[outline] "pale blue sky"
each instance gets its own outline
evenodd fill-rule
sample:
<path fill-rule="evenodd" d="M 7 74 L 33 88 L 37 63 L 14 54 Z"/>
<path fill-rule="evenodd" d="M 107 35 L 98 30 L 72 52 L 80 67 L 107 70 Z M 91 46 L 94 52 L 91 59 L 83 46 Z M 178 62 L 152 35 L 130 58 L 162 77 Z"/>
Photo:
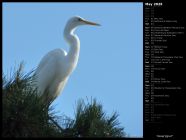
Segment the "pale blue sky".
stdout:
<path fill-rule="evenodd" d="M 104 111 L 105 110 L 109 116 L 113 111 L 117 111 L 120 115 L 119 120 L 125 128 L 126 133 L 133 137 L 139 137 L 143 136 L 143 3 L 126 3 L 121 3 L 3 3 L 3 71 L 5 74 L 9 73 L 11 68 L 23 61 L 25 62 L 25 72 L 29 72 L 31 69 L 36 68 L 42 57 L 49 51 L 56 48 L 63 48 L 67 50 L 68 46 L 63 39 L 63 30 L 67 20 L 74 15 L 78 15 L 86 19 L 100 23 L 102 26 L 98 27 L 90 26 L 82 26 L 77 29 L 76 34 L 79 36 L 81 43 L 80 55 L 78 64 L 76 69 L 71 76 L 63 92 L 55 101 L 55 110 L 72 117 L 74 116 L 75 102 L 82 97 L 84 99 L 94 97 L 103 104 Z"/>

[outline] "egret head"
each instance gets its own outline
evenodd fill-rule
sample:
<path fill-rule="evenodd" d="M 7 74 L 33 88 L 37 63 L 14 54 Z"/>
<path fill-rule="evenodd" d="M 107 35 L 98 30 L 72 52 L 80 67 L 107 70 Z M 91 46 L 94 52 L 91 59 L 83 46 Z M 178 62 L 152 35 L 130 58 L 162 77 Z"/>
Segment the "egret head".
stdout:
<path fill-rule="evenodd" d="M 67 23 L 71 28 L 74 28 L 81 25 L 89 25 L 100 26 L 100 24 L 86 20 L 79 16 L 75 16 L 75 17 L 70 18 Z"/>

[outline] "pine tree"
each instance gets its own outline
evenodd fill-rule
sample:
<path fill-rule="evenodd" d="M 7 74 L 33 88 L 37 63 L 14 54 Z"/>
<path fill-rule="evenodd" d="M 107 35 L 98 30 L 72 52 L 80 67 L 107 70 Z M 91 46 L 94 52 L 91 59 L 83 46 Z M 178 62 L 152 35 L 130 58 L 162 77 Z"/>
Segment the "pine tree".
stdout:
<path fill-rule="evenodd" d="M 76 111 L 75 115 L 75 119 L 67 122 L 66 128 L 63 135 L 65 136 L 82 137 L 124 137 L 125 135 L 124 128 L 120 127 L 119 124 L 120 124 L 117 118 L 119 116 L 118 115 L 115 111 L 109 118 L 103 110 L 102 105 L 99 103 L 98 103 L 96 99 L 91 99 L 91 102 L 85 103 L 86 102 L 82 99 L 81 98 L 78 102 Z"/>
<path fill-rule="evenodd" d="M 82 98 L 78 102 L 74 120 L 64 115 L 60 116 L 55 115 L 53 107 L 49 104 L 43 104 L 42 99 L 37 96 L 37 89 L 33 89 L 33 71 L 27 74 L 23 74 L 23 64 L 21 63 L 18 69 L 14 72 L 13 76 L 9 79 L 3 75 L 3 82 L 2 105 L 3 109 L 2 120 L 2 136 L 5 137 L 124 137 L 125 135 L 124 128 L 120 127 L 118 119 L 118 115 L 115 111 L 109 118 L 105 113 L 102 108 L 102 104 L 98 103 L 96 99 L 92 99 L 91 102 L 86 103 Z"/>

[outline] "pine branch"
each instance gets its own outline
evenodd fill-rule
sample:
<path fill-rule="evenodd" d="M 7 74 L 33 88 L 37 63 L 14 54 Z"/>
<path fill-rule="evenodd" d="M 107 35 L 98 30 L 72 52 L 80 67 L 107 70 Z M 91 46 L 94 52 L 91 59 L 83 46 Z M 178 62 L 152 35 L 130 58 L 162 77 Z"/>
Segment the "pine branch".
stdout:
<path fill-rule="evenodd" d="M 33 86 L 33 70 L 27 74 L 23 74 L 23 64 L 20 64 L 19 68 L 14 72 L 13 76 L 8 79 L 4 74 L 3 77 L 3 92 L 2 96 L 3 100 L 3 127 L 2 136 L 5 137 L 125 137 L 124 128 L 119 126 L 118 115 L 115 111 L 112 116 L 107 116 L 103 109 L 101 103 L 98 103 L 96 99 L 91 99 L 90 103 L 87 97 L 87 104 L 83 99 L 78 100 L 77 106 L 74 120 L 64 115 L 61 117 L 55 115 L 55 113 L 48 113 L 54 110 L 51 105 L 52 101 L 47 102 L 43 102 L 43 98 L 37 96 L 37 90 Z M 61 126 L 59 122 L 63 122 Z"/>

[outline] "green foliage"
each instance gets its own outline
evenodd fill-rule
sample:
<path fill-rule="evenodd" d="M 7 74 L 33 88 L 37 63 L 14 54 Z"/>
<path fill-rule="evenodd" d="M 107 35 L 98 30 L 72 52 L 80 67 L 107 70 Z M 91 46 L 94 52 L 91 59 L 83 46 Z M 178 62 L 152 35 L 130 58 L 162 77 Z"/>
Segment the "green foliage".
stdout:
<path fill-rule="evenodd" d="M 23 74 L 23 64 L 20 64 L 19 68 L 9 80 L 3 74 L 3 83 L 2 104 L 3 108 L 2 129 L 2 136 L 5 137 L 124 137 L 125 135 L 123 128 L 119 126 L 118 115 L 117 113 L 113 113 L 110 117 L 106 116 L 106 113 L 104 112 L 100 103 L 97 103 L 96 99 L 91 100 L 91 102 L 86 104 L 83 99 L 78 101 L 74 120 L 64 115 L 60 117 L 50 112 L 53 112 L 53 107 L 50 106 L 51 103 L 47 104 L 43 104 L 42 99 L 37 96 L 37 90 L 33 88 L 33 71 L 27 74 Z"/>
<path fill-rule="evenodd" d="M 3 100 L 3 130 L 2 135 L 5 137 L 26 137 L 51 136 L 55 136 L 56 128 L 52 123 L 49 123 L 49 117 L 54 117 L 50 114 L 48 114 L 48 106 L 43 104 L 36 94 L 37 92 L 36 90 L 32 89 L 31 85 L 32 81 L 32 72 L 26 75 L 22 74 L 22 69 L 23 65 L 21 64 L 19 68 L 14 74 L 13 78 L 12 78 L 8 82 L 4 75 L 3 80 L 3 96 L 2 94 Z"/>
<path fill-rule="evenodd" d="M 117 119 L 118 115 L 115 111 L 111 117 L 107 117 L 105 113 L 102 108 L 102 105 L 99 103 L 97 103 L 96 99 L 92 99 L 90 104 L 88 101 L 87 105 L 84 101 L 85 100 L 79 100 L 78 102 L 76 111 L 75 116 L 75 120 L 73 121 L 71 121 L 71 127 L 67 129 L 70 131 L 69 134 L 67 130 L 67 136 L 73 134 L 74 137 L 124 137 L 125 135 L 124 131 L 122 130 L 125 128 L 120 127 Z"/>

